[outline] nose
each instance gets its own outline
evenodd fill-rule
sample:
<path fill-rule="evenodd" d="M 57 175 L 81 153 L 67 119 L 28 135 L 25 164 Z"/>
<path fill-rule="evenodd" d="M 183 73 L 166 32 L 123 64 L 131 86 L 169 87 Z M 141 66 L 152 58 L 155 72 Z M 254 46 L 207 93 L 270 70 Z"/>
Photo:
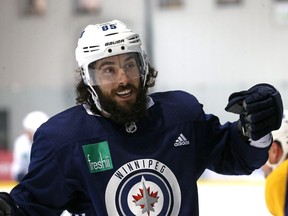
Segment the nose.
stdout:
<path fill-rule="evenodd" d="M 121 67 L 118 72 L 118 80 L 119 84 L 124 84 L 124 85 L 128 83 L 129 79 L 129 78 L 126 73 Z"/>

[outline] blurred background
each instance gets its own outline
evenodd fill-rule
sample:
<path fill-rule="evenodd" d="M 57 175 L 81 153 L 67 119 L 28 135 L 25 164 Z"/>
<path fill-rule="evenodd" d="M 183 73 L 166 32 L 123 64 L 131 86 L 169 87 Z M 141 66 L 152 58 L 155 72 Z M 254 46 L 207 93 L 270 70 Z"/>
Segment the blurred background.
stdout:
<path fill-rule="evenodd" d="M 13 142 L 22 131 L 22 120 L 27 113 L 33 110 L 41 110 L 51 116 L 75 104 L 74 86 L 77 80 L 76 72 L 77 66 L 74 55 L 79 35 L 86 25 L 118 19 L 126 23 L 130 28 L 139 33 L 151 63 L 159 72 L 156 85 L 152 91 L 163 91 L 177 89 L 185 90 L 195 95 L 204 106 L 205 111 L 219 116 L 222 122 L 237 120 L 238 116 L 225 112 L 224 108 L 231 93 L 249 88 L 253 85 L 262 82 L 269 82 L 281 91 L 285 108 L 287 108 L 288 86 L 288 0 L 282 0 L 160 0 L 13 0 L 5 1 L 1 0 L 0 5 L 0 149 L 0 181 L 8 180 Z M 221 188 L 220 194 L 215 184 L 207 183 L 207 179 L 220 179 L 220 184 L 223 188 L 223 177 L 206 172 L 199 184 L 200 207 L 207 210 L 212 202 L 218 201 L 221 208 L 225 202 L 235 209 L 230 196 L 237 197 L 246 190 L 241 190 L 236 193 L 229 187 L 227 191 L 232 193 L 226 195 Z M 268 215 L 265 209 L 263 190 L 263 177 L 258 173 L 248 178 L 249 183 L 244 186 L 251 192 L 249 196 L 257 207 L 259 214 L 238 213 L 241 215 Z M 249 202 L 248 198 L 243 198 L 240 203 Z M 209 215 L 204 209 L 201 215 Z M 252 193 L 251 185 L 257 192 Z M 229 180 L 225 176 L 224 185 Z M 242 180 L 237 189 L 243 185 Z M 224 197 L 220 198 L 221 190 Z M 256 179 L 252 184 L 250 179 Z"/>

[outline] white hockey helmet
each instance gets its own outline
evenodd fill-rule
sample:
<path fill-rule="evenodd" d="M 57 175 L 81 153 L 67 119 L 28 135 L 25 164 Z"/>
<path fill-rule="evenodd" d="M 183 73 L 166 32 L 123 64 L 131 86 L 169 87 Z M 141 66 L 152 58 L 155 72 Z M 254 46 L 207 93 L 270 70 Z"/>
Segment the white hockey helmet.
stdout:
<path fill-rule="evenodd" d="M 90 92 L 95 103 L 97 107 L 101 112 L 102 109 L 97 94 L 92 86 L 96 85 L 94 78 L 89 72 L 88 66 L 91 63 L 104 58 L 121 54 L 130 53 L 137 53 L 139 57 L 140 65 L 140 70 L 143 86 L 145 86 L 147 74 L 148 74 L 148 64 L 146 54 L 142 48 L 142 44 L 140 38 L 138 34 L 131 31 L 125 24 L 118 20 L 114 20 L 109 22 L 100 24 L 93 25 L 89 25 L 85 28 L 80 37 L 78 41 L 78 45 L 75 51 L 76 59 L 81 70 L 81 75 L 83 79 L 84 83 L 90 87 Z"/>
<path fill-rule="evenodd" d="M 283 115 L 282 123 L 280 128 L 278 130 L 272 131 L 273 141 L 278 141 L 280 144 L 282 148 L 283 153 L 279 161 L 275 164 L 270 163 L 268 159 L 267 165 L 271 168 L 274 169 L 280 165 L 286 158 L 288 153 L 288 110 L 284 110 Z"/>
<path fill-rule="evenodd" d="M 34 111 L 29 113 L 24 117 L 23 122 L 23 128 L 28 131 L 30 131 L 34 133 L 39 127 L 42 124 L 47 121 L 49 117 L 48 116 L 47 114 L 41 111 Z"/>

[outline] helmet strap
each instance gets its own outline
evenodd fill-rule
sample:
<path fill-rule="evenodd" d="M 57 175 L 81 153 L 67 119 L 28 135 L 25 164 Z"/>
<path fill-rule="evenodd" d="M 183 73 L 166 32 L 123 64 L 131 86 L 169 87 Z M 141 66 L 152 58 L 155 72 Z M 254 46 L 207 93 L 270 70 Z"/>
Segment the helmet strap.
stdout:
<path fill-rule="evenodd" d="M 99 111 L 107 117 L 111 116 L 110 115 L 109 113 L 102 109 L 98 96 L 94 88 L 89 84 L 87 85 L 89 86 L 88 90 L 91 95 L 94 102 L 94 103 Z"/>

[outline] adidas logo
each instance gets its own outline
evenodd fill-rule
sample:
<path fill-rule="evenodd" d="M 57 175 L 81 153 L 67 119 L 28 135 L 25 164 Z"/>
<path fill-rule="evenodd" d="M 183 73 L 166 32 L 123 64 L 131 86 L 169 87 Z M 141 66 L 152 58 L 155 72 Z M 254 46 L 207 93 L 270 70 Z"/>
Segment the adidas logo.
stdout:
<path fill-rule="evenodd" d="M 175 147 L 180 146 L 186 145 L 190 145 L 189 139 L 188 141 L 185 136 L 181 133 L 177 139 L 176 140 L 174 144 Z"/>

